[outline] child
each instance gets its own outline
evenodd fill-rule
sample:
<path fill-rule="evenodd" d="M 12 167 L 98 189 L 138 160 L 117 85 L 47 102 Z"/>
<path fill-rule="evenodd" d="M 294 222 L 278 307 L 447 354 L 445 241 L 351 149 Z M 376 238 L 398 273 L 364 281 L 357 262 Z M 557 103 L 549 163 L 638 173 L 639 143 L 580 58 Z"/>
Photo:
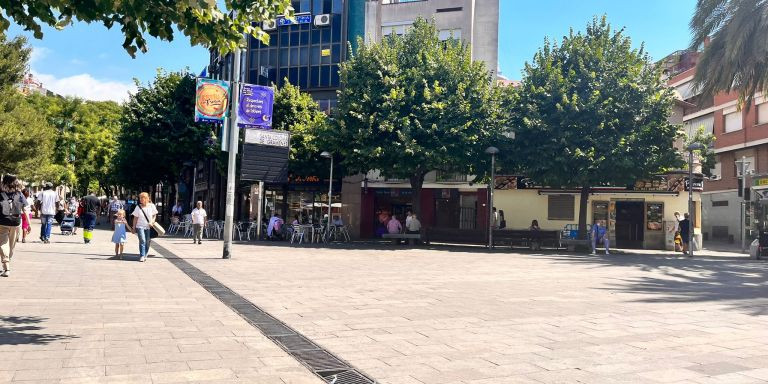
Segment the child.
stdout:
<path fill-rule="evenodd" d="M 114 231 L 112 239 L 112 242 L 115 243 L 115 255 L 120 259 L 122 259 L 123 249 L 124 251 L 124 245 L 127 240 L 127 235 L 126 228 L 134 234 L 134 230 L 130 227 L 125 217 L 125 210 L 119 209 L 116 214 L 116 218 L 114 222 Z"/>

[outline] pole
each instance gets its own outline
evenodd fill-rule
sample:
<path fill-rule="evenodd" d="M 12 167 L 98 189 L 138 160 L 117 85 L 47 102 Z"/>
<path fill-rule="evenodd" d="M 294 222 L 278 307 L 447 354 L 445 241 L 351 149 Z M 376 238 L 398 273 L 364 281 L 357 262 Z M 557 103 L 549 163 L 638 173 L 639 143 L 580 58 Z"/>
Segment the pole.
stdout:
<path fill-rule="evenodd" d="M 489 239 L 488 246 L 489 250 L 493 249 L 493 228 L 495 220 L 493 211 L 494 199 L 493 192 L 494 194 L 495 178 L 495 154 L 492 154 L 491 180 L 489 184 L 490 191 L 489 196 Z"/>
<path fill-rule="evenodd" d="M 688 236 L 689 252 L 689 256 L 692 257 L 694 256 L 693 245 L 693 221 L 694 217 L 693 210 L 693 181 L 692 177 L 693 173 L 692 171 L 693 167 L 693 150 L 689 150 L 689 160 L 688 195 L 688 204 L 689 218 L 688 222 L 689 230 Z"/>
<path fill-rule="evenodd" d="M 328 220 L 326 226 L 326 232 L 327 230 L 326 239 L 330 234 L 330 228 L 332 216 L 332 210 L 331 212 L 332 204 L 332 193 L 333 171 L 333 156 L 331 153 L 330 164 L 331 164 L 330 169 L 329 189 L 328 194 Z"/>
<path fill-rule="evenodd" d="M 232 91 L 232 98 L 229 122 L 229 140 L 228 157 L 227 178 L 224 235 L 223 259 L 231 259 L 231 245 L 233 236 L 234 214 L 235 183 L 236 165 L 236 159 L 239 136 L 239 131 L 236 122 L 239 98 L 241 50 L 239 48 L 234 51 L 233 58 L 233 64 L 234 68 L 231 87 Z"/>
<path fill-rule="evenodd" d="M 259 181 L 258 191 L 258 195 L 257 224 L 257 239 L 261 241 L 262 229 L 263 216 L 264 198 L 264 181 Z"/>
<path fill-rule="evenodd" d="M 741 189 L 742 194 L 741 211 L 740 219 L 741 237 L 741 247 L 742 253 L 746 253 L 746 233 L 745 235 L 746 228 L 745 224 L 746 220 L 746 206 L 747 202 L 746 197 L 746 178 L 747 166 L 746 157 L 742 155 L 741 167 L 742 191 Z"/>

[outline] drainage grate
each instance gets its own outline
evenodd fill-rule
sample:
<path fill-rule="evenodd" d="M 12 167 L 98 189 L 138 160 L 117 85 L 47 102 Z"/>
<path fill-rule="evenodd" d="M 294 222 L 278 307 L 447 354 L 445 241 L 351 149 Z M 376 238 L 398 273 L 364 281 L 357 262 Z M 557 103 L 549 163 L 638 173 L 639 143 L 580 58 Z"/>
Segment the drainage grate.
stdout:
<path fill-rule="evenodd" d="M 329 384 L 373 384 L 375 383 L 368 378 L 355 371 L 345 371 L 338 373 L 332 373 L 327 375 L 323 375 L 324 380 Z"/>
<path fill-rule="evenodd" d="M 309 339 L 274 317 L 185 260 L 177 256 L 162 246 L 153 243 L 152 246 L 169 261 L 223 303 L 229 307 L 292 356 L 329 384 L 374 384 L 374 381 L 346 362 L 320 347 Z"/>

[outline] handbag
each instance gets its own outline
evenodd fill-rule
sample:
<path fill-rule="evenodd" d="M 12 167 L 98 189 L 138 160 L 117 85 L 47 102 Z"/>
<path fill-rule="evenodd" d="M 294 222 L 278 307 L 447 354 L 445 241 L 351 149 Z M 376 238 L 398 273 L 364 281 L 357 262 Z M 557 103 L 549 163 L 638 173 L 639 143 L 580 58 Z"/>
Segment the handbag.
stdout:
<path fill-rule="evenodd" d="M 150 238 L 155 238 L 159 236 L 164 236 L 166 233 L 165 229 L 158 223 L 153 221 L 150 225 Z M 144 215 L 147 222 L 151 222 L 150 221 L 148 217 L 143 209 L 139 204 L 138 206 L 140 210 L 141 210 Z"/>

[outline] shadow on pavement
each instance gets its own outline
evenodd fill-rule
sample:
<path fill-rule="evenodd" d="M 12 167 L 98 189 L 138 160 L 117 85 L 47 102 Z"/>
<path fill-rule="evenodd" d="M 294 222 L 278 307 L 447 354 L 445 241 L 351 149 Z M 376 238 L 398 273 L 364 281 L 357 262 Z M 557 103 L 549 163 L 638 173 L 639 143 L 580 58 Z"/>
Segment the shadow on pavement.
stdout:
<path fill-rule="evenodd" d="M 34 316 L 0 316 L 0 345 L 23 345 L 27 344 L 38 345 L 42 345 L 61 340 L 66 340 L 76 338 L 76 336 L 68 335 L 57 335 L 34 332 L 45 328 L 34 324 L 39 324 L 47 319 Z"/>
<path fill-rule="evenodd" d="M 653 303 L 682 303 L 723 301 L 728 307 L 756 316 L 768 316 L 768 263 L 745 258 L 725 257 L 704 257 L 690 258 L 640 255 L 541 255 L 557 263 L 578 264 L 591 264 L 596 268 L 617 266 L 634 268 L 648 272 L 653 272 L 655 276 L 630 277 L 609 285 L 609 290 L 645 295 L 647 297 L 633 301 Z"/>

